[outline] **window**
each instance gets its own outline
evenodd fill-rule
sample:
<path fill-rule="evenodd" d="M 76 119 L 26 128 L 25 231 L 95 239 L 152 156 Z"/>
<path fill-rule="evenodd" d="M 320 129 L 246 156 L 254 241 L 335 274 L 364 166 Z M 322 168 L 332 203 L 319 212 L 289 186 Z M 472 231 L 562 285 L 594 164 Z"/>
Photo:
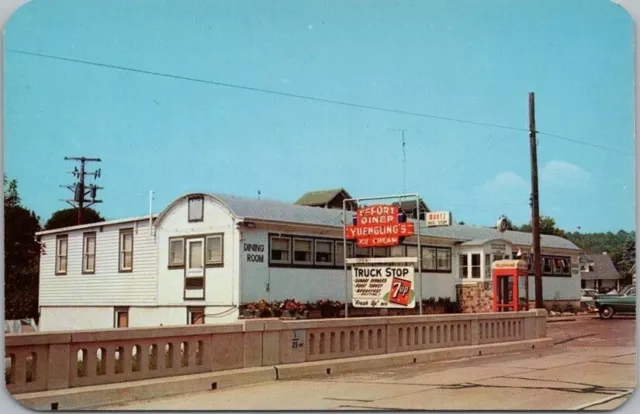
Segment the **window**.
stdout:
<path fill-rule="evenodd" d="M 459 255 L 459 264 L 460 272 L 459 277 L 462 278 L 467 278 L 468 276 L 468 255 L 466 254 L 463 254 Z"/>
<path fill-rule="evenodd" d="M 344 255 L 345 255 L 343 241 L 335 241 L 335 262 L 336 266 L 344 266 Z M 353 242 L 347 242 L 347 258 L 354 258 Z"/>
<path fill-rule="evenodd" d="M 128 323 L 128 308 L 115 308 L 114 313 L 114 327 L 117 328 L 127 328 L 129 324 Z"/>
<path fill-rule="evenodd" d="M 491 254 L 485 254 L 485 276 L 486 278 L 491 277 L 491 263 L 492 265 L 491 258 Z"/>
<path fill-rule="evenodd" d="M 571 259 L 569 258 L 565 258 L 563 259 L 562 260 L 562 271 L 561 269 L 562 274 L 567 275 L 571 275 Z"/>
<path fill-rule="evenodd" d="M 406 256 L 409 257 L 415 257 L 417 260 L 418 256 L 418 250 L 417 246 L 413 245 L 407 245 L 406 248 Z M 418 270 L 418 263 L 415 263 L 414 265 L 414 269 Z"/>
<path fill-rule="evenodd" d="M 400 245 L 398 246 L 394 246 L 389 248 L 389 256 L 392 257 L 404 257 L 405 255 L 405 246 Z"/>
<path fill-rule="evenodd" d="M 197 269 L 203 269 L 204 265 L 203 260 L 203 242 L 200 238 L 200 240 L 189 240 L 188 258 L 189 262 L 188 268 L 196 270 Z"/>
<path fill-rule="evenodd" d="M 312 256 L 312 240 L 306 239 L 294 239 L 293 258 L 293 262 L 296 264 L 309 264 L 309 265 L 313 263 Z"/>
<path fill-rule="evenodd" d="M 119 272 L 131 272 L 133 265 L 133 229 L 126 229 L 120 231 L 119 256 Z"/>
<path fill-rule="evenodd" d="M 190 197 L 188 200 L 188 222 L 194 222 L 203 221 L 204 199 L 201 195 L 197 197 Z"/>
<path fill-rule="evenodd" d="M 437 248 L 437 271 L 444 271 L 451 272 L 451 250 L 447 249 Z"/>
<path fill-rule="evenodd" d="M 372 257 L 388 257 L 387 247 L 374 247 L 370 250 L 372 250 Z"/>
<path fill-rule="evenodd" d="M 431 247 L 422 247 L 422 270 L 432 272 L 451 272 L 451 251 L 449 248 Z"/>
<path fill-rule="evenodd" d="M 331 266 L 334 264 L 333 255 L 333 249 L 334 245 L 333 241 L 321 240 L 315 240 L 315 263 L 322 266 Z"/>
<path fill-rule="evenodd" d="M 68 245 L 68 235 L 57 236 L 56 243 L 56 274 L 60 275 L 67 273 L 67 267 Z"/>
<path fill-rule="evenodd" d="M 185 289 L 190 289 L 199 290 L 204 289 L 204 277 L 188 277 L 186 278 L 185 279 Z"/>
<path fill-rule="evenodd" d="M 562 274 L 563 272 L 563 260 L 558 258 L 554 258 L 553 260 L 552 258 L 553 270 L 553 274 Z"/>
<path fill-rule="evenodd" d="M 271 251 L 270 255 L 271 257 L 270 261 L 273 263 L 282 263 L 287 264 L 291 263 L 290 250 L 290 244 L 291 240 L 289 238 L 279 237 L 271 237 Z"/>
<path fill-rule="evenodd" d="M 371 257 L 371 249 L 367 247 L 358 247 L 356 244 L 355 253 L 355 257 L 358 258 L 366 258 Z"/>
<path fill-rule="evenodd" d="M 472 254 L 471 257 L 471 277 L 476 279 L 481 277 L 481 269 L 480 258 L 480 254 Z"/>
<path fill-rule="evenodd" d="M 191 325 L 197 325 L 204 324 L 205 322 L 205 311 L 204 307 L 194 307 L 192 308 L 188 308 L 188 324 Z"/>
<path fill-rule="evenodd" d="M 169 261 L 168 266 L 184 266 L 184 239 L 180 238 L 176 239 L 169 239 Z"/>
<path fill-rule="evenodd" d="M 205 263 L 208 265 L 223 264 L 223 236 L 219 235 L 213 236 L 206 236 L 206 250 Z"/>
<path fill-rule="evenodd" d="M 96 232 L 90 233 L 85 233 L 83 243 L 83 255 L 82 274 L 90 274 L 95 273 L 96 244 Z"/>
<path fill-rule="evenodd" d="M 437 270 L 436 261 L 436 248 L 426 247 L 422 247 L 422 270 Z"/>
<path fill-rule="evenodd" d="M 543 257 L 543 273 L 546 274 L 551 274 L 552 272 L 552 267 L 551 258 L 545 257 Z"/>

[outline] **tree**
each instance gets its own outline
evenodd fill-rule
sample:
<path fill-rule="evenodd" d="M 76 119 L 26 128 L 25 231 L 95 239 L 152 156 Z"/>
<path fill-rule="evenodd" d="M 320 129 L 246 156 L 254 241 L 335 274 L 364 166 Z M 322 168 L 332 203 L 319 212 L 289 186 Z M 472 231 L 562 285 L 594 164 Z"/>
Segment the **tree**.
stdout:
<path fill-rule="evenodd" d="M 558 228 L 555 221 L 552 217 L 546 216 L 540 216 L 539 224 L 540 230 L 540 234 L 551 235 L 562 237 L 566 237 L 564 230 Z M 521 226 L 518 230 L 524 232 L 532 232 L 531 220 L 529 223 Z"/>
<path fill-rule="evenodd" d="M 50 230 L 77 225 L 77 210 L 74 208 L 69 208 L 56 211 L 44 225 L 45 230 Z M 83 208 L 82 215 L 82 220 L 81 224 L 90 224 L 105 221 L 105 219 L 95 210 L 91 208 Z"/>
<path fill-rule="evenodd" d="M 5 225 L 5 319 L 38 318 L 38 297 L 40 245 L 35 239 L 35 233 L 41 230 L 39 217 L 33 212 L 22 206 L 16 180 L 8 180 L 5 174 L 4 179 L 5 189 L 4 193 Z"/>

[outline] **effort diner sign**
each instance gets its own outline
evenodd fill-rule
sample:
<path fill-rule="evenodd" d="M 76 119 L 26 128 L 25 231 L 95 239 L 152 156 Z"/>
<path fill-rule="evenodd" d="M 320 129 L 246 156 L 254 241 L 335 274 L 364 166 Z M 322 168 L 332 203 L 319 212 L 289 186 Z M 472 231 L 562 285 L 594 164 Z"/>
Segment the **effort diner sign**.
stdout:
<path fill-rule="evenodd" d="M 414 270 L 413 266 L 396 266 L 362 267 L 354 266 L 352 269 L 352 290 L 353 294 L 352 299 L 352 303 L 354 307 L 365 308 L 415 308 L 414 274 Z"/>
<path fill-rule="evenodd" d="M 383 205 L 373 205 L 358 210 L 356 214 L 356 225 L 345 226 L 346 238 L 349 240 L 357 240 L 357 247 L 378 247 L 395 246 L 400 243 L 400 237 L 414 236 L 414 228 L 413 223 L 399 223 L 399 208 L 395 206 Z"/>

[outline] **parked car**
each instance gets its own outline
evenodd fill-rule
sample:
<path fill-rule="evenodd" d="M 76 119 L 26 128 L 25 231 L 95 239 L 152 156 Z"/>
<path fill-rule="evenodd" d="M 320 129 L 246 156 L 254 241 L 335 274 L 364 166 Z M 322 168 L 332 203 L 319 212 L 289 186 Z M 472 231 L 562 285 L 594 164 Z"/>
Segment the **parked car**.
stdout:
<path fill-rule="evenodd" d="M 600 295 L 595 298 L 595 306 L 599 314 L 602 319 L 611 319 L 616 313 L 629 314 L 636 314 L 636 289 L 633 284 L 622 289 L 618 295 Z"/>
<path fill-rule="evenodd" d="M 591 310 L 593 309 L 595 305 L 594 303 L 595 299 L 598 294 L 596 290 L 594 289 L 582 289 L 581 294 L 581 308 L 584 309 Z"/>

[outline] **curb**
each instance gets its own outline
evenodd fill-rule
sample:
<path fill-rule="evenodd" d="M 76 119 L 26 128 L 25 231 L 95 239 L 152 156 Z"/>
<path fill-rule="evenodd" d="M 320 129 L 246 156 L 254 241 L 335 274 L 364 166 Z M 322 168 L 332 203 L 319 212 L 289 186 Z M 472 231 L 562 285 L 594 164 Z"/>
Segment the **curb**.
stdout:
<path fill-rule="evenodd" d="M 53 391 L 17 394 L 12 396 L 18 403 L 27 408 L 46 411 L 53 410 L 64 410 L 87 409 L 120 404 L 135 401 L 148 400 L 224 388 L 272 381 L 276 381 L 276 373 L 273 367 L 251 368 L 208 373 L 169 377 L 146 380 L 82 387 Z"/>
<path fill-rule="evenodd" d="M 553 338 L 543 338 L 514 342 L 433 349 L 360 357 L 325 360 L 321 361 L 214 372 L 93 386 L 88 386 L 61 390 L 11 395 L 17 402 L 27 408 L 46 411 L 53 410 L 65 410 L 88 409 L 122 404 L 134 401 L 150 400 L 178 395 L 184 395 L 238 386 L 282 380 L 289 380 L 314 376 L 319 377 L 350 372 L 386 368 L 397 366 L 507 353 L 522 352 L 537 349 L 550 348 L 553 344 Z"/>
<path fill-rule="evenodd" d="M 571 322 L 576 321 L 576 317 L 556 317 L 552 318 L 548 318 L 546 322 L 548 323 L 567 322 Z"/>

